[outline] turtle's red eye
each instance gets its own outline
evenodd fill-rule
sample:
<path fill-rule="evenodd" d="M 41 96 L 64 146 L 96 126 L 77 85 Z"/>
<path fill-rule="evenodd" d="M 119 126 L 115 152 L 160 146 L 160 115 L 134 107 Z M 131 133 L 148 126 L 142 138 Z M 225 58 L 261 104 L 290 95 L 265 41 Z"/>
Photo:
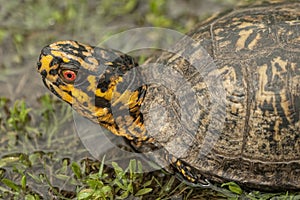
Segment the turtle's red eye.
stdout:
<path fill-rule="evenodd" d="M 69 70 L 65 70 L 62 72 L 62 76 L 65 82 L 66 81 L 68 83 L 74 82 L 77 76 L 77 73 L 75 71 Z"/>

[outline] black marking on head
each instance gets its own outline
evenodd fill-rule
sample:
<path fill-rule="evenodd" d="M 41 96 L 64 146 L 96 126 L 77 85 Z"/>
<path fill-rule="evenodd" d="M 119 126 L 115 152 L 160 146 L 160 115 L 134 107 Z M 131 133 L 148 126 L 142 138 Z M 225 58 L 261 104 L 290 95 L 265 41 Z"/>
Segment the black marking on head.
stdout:
<path fill-rule="evenodd" d="M 70 54 L 80 58 L 83 60 L 86 60 L 86 56 L 81 52 L 88 52 L 88 51 L 83 45 L 79 44 L 77 43 L 79 42 L 73 41 L 80 47 L 76 47 L 71 44 L 68 43 L 64 44 L 58 44 L 59 48 L 60 46 L 61 48 L 60 50 L 68 54 Z M 74 53 L 77 51 L 79 53 Z"/>
<path fill-rule="evenodd" d="M 43 78 L 46 78 L 47 74 L 47 72 L 44 68 L 44 70 L 42 70 L 41 74 Z"/>
<path fill-rule="evenodd" d="M 79 61 L 74 60 L 70 60 L 68 63 L 64 64 L 61 65 L 61 67 L 65 69 L 76 70 L 80 69 L 81 64 L 80 63 Z"/>
<path fill-rule="evenodd" d="M 78 53 L 75 53 L 73 49 L 67 49 L 63 51 L 68 52 L 66 53 L 70 54 L 82 59 L 82 60 L 86 60 L 86 56 L 81 52 L 83 51 L 78 51 Z"/>
<path fill-rule="evenodd" d="M 72 95 L 72 91 L 62 90 L 63 92 L 69 94 L 71 97 Z"/>
<path fill-rule="evenodd" d="M 96 107 L 105 108 L 110 108 L 111 105 L 109 101 L 102 97 L 96 96 L 95 94 L 95 105 Z"/>
<path fill-rule="evenodd" d="M 132 57 L 125 54 L 124 55 L 120 55 L 121 60 L 122 60 L 125 65 L 130 67 L 131 68 L 138 66 L 138 63 L 135 62 L 134 58 L 132 58 Z"/>
<path fill-rule="evenodd" d="M 51 65 L 48 67 L 52 67 L 61 63 L 62 62 L 63 62 L 61 58 L 57 57 L 53 58 L 55 59 L 52 59 L 49 65 Z"/>
<path fill-rule="evenodd" d="M 108 89 L 109 81 L 108 83 L 104 81 L 100 81 L 102 82 L 99 81 L 98 85 L 97 83 L 97 89 L 100 89 L 102 93 L 106 92 Z"/>
<path fill-rule="evenodd" d="M 49 74 L 55 76 L 53 75 L 57 75 L 58 72 L 57 69 L 51 69 L 49 72 Z"/>
<path fill-rule="evenodd" d="M 47 83 L 46 85 L 46 79 L 44 78 L 42 78 L 42 80 L 45 86 L 50 90 L 49 86 L 48 85 Z"/>
<path fill-rule="evenodd" d="M 42 65 L 42 64 L 39 60 L 37 63 L 37 69 L 40 70 L 40 69 Z"/>
<path fill-rule="evenodd" d="M 51 92 L 61 99 L 63 98 L 56 92 L 56 90 L 52 87 L 54 86 L 50 85 L 50 88 L 49 88 Z"/>
<path fill-rule="evenodd" d="M 108 89 L 109 85 L 111 82 L 111 78 L 115 75 L 112 71 L 112 68 L 110 67 L 108 68 L 107 68 L 103 75 L 99 80 L 97 86 L 97 88 L 101 90 L 101 92 L 106 92 Z"/>
<path fill-rule="evenodd" d="M 58 78 L 54 83 L 53 81 L 53 85 L 57 86 L 57 87 L 61 85 L 65 85 L 65 84 L 62 80 Z"/>
<path fill-rule="evenodd" d="M 52 54 L 51 53 L 51 48 L 48 46 L 47 46 L 43 48 L 41 54 L 45 56 L 48 55 Z"/>
<path fill-rule="evenodd" d="M 86 50 L 85 46 L 82 45 L 77 42 L 76 42 L 79 47 L 80 48 L 75 48 L 75 47 L 73 48 L 79 51 L 83 51 L 87 52 L 87 48 Z"/>
<path fill-rule="evenodd" d="M 67 49 L 74 48 L 74 46 L 72 44 L 68 43 L 58 43 L 57 46 L 61 47 L 62 50 Z M 74 43 L 79 44 L 77 42 Z"/>

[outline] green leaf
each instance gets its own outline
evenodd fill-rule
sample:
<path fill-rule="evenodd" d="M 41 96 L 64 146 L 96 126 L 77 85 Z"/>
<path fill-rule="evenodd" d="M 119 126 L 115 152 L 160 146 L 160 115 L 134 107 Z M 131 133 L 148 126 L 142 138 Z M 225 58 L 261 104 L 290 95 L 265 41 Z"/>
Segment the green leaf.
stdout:
<path fill-rule="evenodd" d="M 130 179 L 133 180 L 134 180 L 134 174 L 136 171 L 136 160 L 135 159 L 131 159 L 129 165 Z"/>
<path fill-rule="evenodd" d="M 16 102 L 15 100 L 14 106 L 9 110 L 10 114 L 10 116 L 7 121 L 7 122 L 9 126 L 12 130 L 23 130 L 27 122 L 29 122 L 29 113 L 31 109 L 27 108 L 24 100 L 17 100 Z"/>
<path fill-rule="evenodd" d="M 28 193 L 25 197 L 25 200 L 36 200 L 36 199 L 33 195 L 29 194 Z"/>
<path fill-rule="evenodd" d="M 137 167 L 138 167 L 137 173 L 138 172 L 139 173 L 143 173 L 143 167 L 141 161 L 138 161 Z"/>
<path fill-rule="evenodd" d="M 146 181 L 143 185 L 143 187 L 147 187 L 147 186 L 151 185 L 151 184 L 153 180 L 153 178 L 150 180 Z"/>
<path fill-rule="evenodd" d="M 221 185 L 221 187 L 228 186 L 229 190 L 234 193 L 237 194 L 242 194 L 243 191 L 242 190 L 239 185 L 233 182 L 227 182 L 229 183 L 225 183 Z"/>
<path fill-rule="evenodd" d="M 20 186 L 19 186 L 10 180 L 5 178 L 3 180 L 2 178 L 2 183 L 3 183 L 10 188 L 15 191 L 19 192 L 20 190 Z"/>
<path fill-rule="evenodd" d="M 3 167 L 9 165 L 9 164 L 14 163 L 20 161 L 20 157 L 14 156 L 6 156 L 8 157 L 1 158 L 0 161 L 0 167 Z"/>
<path fill-rule="evenodd" d="M 27 176 L 23 175 L 21 181 L 21 186 L 24 191 L 26 188 L 26 177 Z"/>
<path fill-rule="evenodd" d="M 104 155 L 102 159 L 98 174 L 98 176 L 100 179 L 103 178 L 103 171 L 104 167 L 105 155 Z"/>
<path fill-rule="evenodd" d="M 170 192 L 168 191 L 170 191 L 175 180 L 175 177 L 173 176 L 169 179 L 168 183 L 167 183 L 163 186 L 162 191 Z"/>
<path fill-rule="evenodd" d="M 122 178 L 124 174 L 124 172 L 123 170 L 116 162 L 112 162 L 112 165 L 116 174 L 116 175 L 118 178 Z"/>
<path fill-rule="evenodd" d="M 31 177 L 33 180 L 39 184 L 43 183 L 42 182 L 39 176 L 33 174 L 27 173 L 27 175 Z"/>
<path fill-rule="evenodd" d="M 127 191 L 130 191 L 128 192 L 133 193 L 133 187 L 132 182 L 130 182 L 127 187 Z"/>
<path fill-rule="evenodd" d="M 77 196 L 78 200 L 89 199 L 89 196 L 90 198 L 93 194 L 95 192 L 91 189 L 83 189 L 85 190 L 81 190 L 78 194 Z"/>
<path fill-rule="evenodd" d="M 135 196 L 139 196 L 144 195 L 152 191 L 154 189 L 150 188 L 144 188 L 140 190 L 135 194 Z"/>
<path fill-rule="evenodd" d="M 104 185 L 102 181 L 96 180 L 92 180 L 90 179 L 86 181 L 89 186 L 93 189 L 95 189 L 103 187 L 103 185 Z"/>
<path fill-rule="evenodd" d="M 77 178 L 80 179 L 82 176 L 80 167 L 76 162 L 72 162 L 71 166 L 72 170 Z"/>
<path fill-rule="evenodd" d="M 102 191 L 106 196 L 111 195 L 112 195 L 112 188 L 109 186 L 105 186 L 101 188 Z"/>
<path fill-rule="evenodd" d="M 124 199 L 128 197 L 129 196 L 129 192 L 127 191 L 123 192 L 120 196 L 119 195 L 117 199 Z"/>
<path fill-rule="evenodd" d="M 114 182 L 117 186 L 123 190 L 127 190 L 127 188 L 117 179 L 115 179 Z"/>
<path fill-rule="evenodd" d="M 61 174 L 56 174 L 55 177 L 61 180 L 65 180 L 66 181 L 70 179 L 70 176 L 69 175 Z"/>

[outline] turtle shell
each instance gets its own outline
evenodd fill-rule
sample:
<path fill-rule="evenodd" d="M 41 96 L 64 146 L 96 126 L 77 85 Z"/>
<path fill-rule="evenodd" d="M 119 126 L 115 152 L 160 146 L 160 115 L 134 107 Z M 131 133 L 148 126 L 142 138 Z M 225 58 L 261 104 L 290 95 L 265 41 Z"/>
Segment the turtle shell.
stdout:
<path fill-rule="evenodd" d="M 143 105 L 144 120 L 155 124 L 152 132 L 154 137 L 170 152 L 187 165 L 192 167 L 194 173 L 203 175 L 209 179 L 217 181 L 235 181 L 246 186 L 258 188 L 287 189 L 300 189 L 300 40 L 300 3 L 287 3 L 237 9 L 203 23 L 188 35 L 194 41 L 190 43 L 185 39 L 179 44 L 177 53 L 164 53 L 156 62 L 169 67 L 175 72 L 171 73 L 163 69 L 151 76 L 164 80 L 174 87 L 172 91 L 164 85 L 149 87 Z M 160 108 L 155 110 L 157 118 L 153 117 L 153 110 L 156 106 Z"/>

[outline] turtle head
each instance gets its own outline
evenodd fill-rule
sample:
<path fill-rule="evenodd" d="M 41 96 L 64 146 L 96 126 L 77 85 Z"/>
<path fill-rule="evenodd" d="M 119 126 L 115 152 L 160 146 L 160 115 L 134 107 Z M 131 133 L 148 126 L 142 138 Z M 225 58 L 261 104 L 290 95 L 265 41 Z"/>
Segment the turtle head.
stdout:
<path fill-rule="evenodd" d="M 80 114 L 112 131 L 114 134 L 124 136 L 130 139 L 142 137 L 142 117 L 139 109 L 146 91 L 146 85 L 139 85 L 135 88 L 129 89 L 128 85 L 130 81 L 134 81 L 134 77 L 124 79 L 123 77 L 126 73 L 137 75 L 134 73 L 127 73 L 137 66 L 137 65 L 131 57 L 118 51 L 90 46 L 74 41 L 59 41 L 43 48 L 41 52 L 37 66 L 38 71 L 41 75 L 45 86 L 54 94 L 64 101 L 68 103 Z M 129 133 L 127 129 L 131 126 L 135 126 L 134 130 L 138 133 Z"/>

